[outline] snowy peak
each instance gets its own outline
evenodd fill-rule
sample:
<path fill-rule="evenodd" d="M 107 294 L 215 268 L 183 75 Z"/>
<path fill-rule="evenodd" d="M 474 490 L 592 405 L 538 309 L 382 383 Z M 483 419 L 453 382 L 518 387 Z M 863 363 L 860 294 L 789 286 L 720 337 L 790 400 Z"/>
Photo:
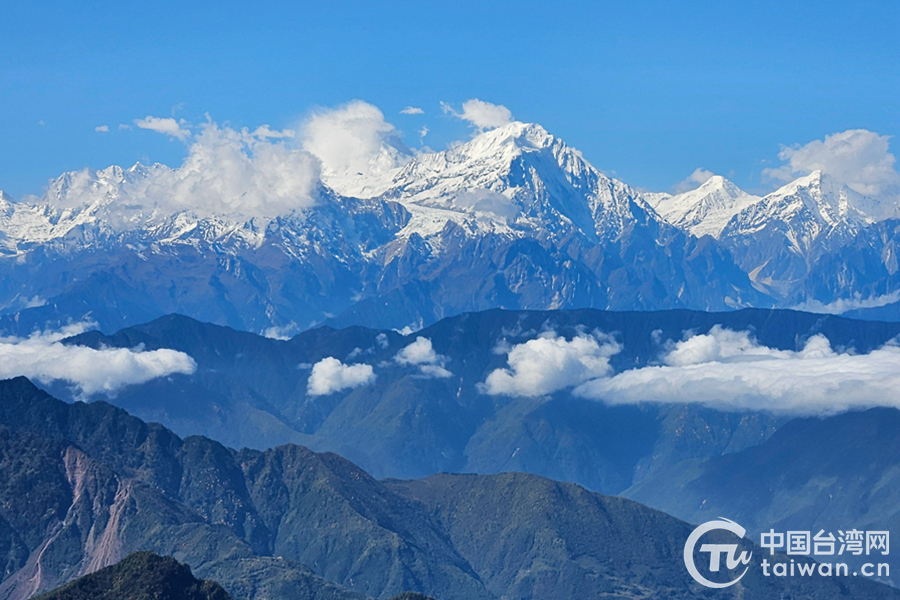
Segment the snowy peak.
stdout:
<path fill-rule="evenodd" d="M 768 226 L 795 233 L 802 228 L 813 239 L 836 230 L 854 230 L 877 221 L 865 211 L 878 204 L 875 200 L 865 197 L 820 171 L 815 171 L 787 184 L 740 213 L 728 224 L 725 235 L 751 234 Z"/>
<path fill-rule="evenodd" d="M 506 157 L 525 151 L 534 151 L 549 147 L 558 141 L 541 126 L 533 123 L 513 122 L 504 126 L 481 133 L 470 141 L 460 145 L 455 148 L 460 156 L 465 156 L 473 160 L 484 159 L 489 160 L 493 158 Z"/>
<path fill-rule="evenodd" d="M 508 227 L 543 231 L 551 235 L 565 235 L 572 230 L 593 241 L 614 238 L 620 235 L 634 222 L 652 213 L 637 193 L 626 185 L 606 177 L 586 161 L 580 153 L 536 124 L 514 122 L 481 134 L 468 141 L 441 152 L 420 154 L 393 175 L 389 183 L 383 183 L 384 198 L 401 202 L 415 214 L 425 209 L 432 210 L 430 222 L 432 232 L 442 219 L 458 221 L 477 217 L 493 228 Z M 419 221 L 414 218 L 411 228 Z"/>
<path fill-rule="evenodd" d="M 758 202 L 761 198 L 745 193 L 730 181 L 720 176 L 713 176 L 696 189 L 673 196 L 665 194 L 650 194 L 644 195 L 648 202 L 666 221 L 698 237 L 709 235 L 718 238 L 729 221 L 740 212 Z"/>
<path fill-rule="evenodd" d="M 866 196 L 839 182 L 821 171 L 817 170 L 792 182 L 769 195 L 776 201 L 787 202 L 799 199 L 819 213 L 825 222 L 836 223 L 843 221 L 850 221 L 870 223 L 898 216 L 898 207 L 894 204 Z"/>
<path fill-rule="evenodd" d="M 398 172 L 394 179 L 397 187 L 408 188 L 412 186 L 423 189 L 432 187 L 432 183 L 439 179 L 446 183 L 436 195 L 447 194 L 452 189 L 461 189 L 467 185 L 472 189 L 487 189 L 491 186 L 498 187 L 502 179 L 508 178 L 514 160 L 526 153 L 540 152 L 555 145 L 564 145 L 538 125 L 516 122 L 482 133 L 471 140 L 444 151 L 424 153 L 417 156 Z M 426 197 L 422 196 L 417 199 L 424 202 Z"/>

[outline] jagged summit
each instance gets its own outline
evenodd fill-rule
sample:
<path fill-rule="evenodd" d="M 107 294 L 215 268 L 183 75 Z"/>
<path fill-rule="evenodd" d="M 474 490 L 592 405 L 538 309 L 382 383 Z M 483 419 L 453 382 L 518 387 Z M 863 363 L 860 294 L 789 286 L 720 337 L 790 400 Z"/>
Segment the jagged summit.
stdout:
<path fill-rule="evenodd" d="M 873 214 L 881 204 L 878 200 L 865 197 L 821 171 L 815 171 L 787 184 L 736 214 L 722 230 L 720 241 L 732 251 L 738 264 L 756 281 L 781 296 L 789 297 L 822 257 L 836 253 L 879 220 Z M 838 292 L 849 296 L 858 292 L 837 287 Z M 881 264 L 871 264 L 869 270 L 883 268 L 883 260 Z"/>
<path fill-rule="evenodd" d="M 818 170 L 789 183 L 740 212 L 728 224 L 722 235 L 729 236 L 758 231 L 763 228 L 784 228 L 787 235 L 795 240 L 798 251 L 822 235 L 829 235 L 838 230 L 854 231 L 876 221 L 874 217 L 867 214 L 866 209 L 877 205 L 877 201 L 865 197 Z"/>
<path fill-rule="evenodd" d="M 420 154 L 379 184 L 372 184 L 371 189 L 383 190 L 381 197 L 400 202 L 416 215 L 426 215 L 432 231 L 443 226 L 442 221 L 471 220 L 474 215 L 494 229 L 540 230 L 552 234 L 568 235 L 561 230 L 570 229 L 592 241 L 617 238 L 636 222 L 647 220 L 648 207 L 638 193 L 627 185 L 607 177 L 585 160 L 580 152 L 572 148 L 537 124 L 514 122 L 478 135 L 469 141 L 440 152 Z"/>
<path fill-rule="evenodd" d="M 412 152 L 388 138 L 372 156 L 364 152 L 345 163 L 346 172 L 323 170 L 313 154 L 280 147 L 262 171 L 254 166 L 255 151 L 229 146 L 220 157 L 204 146 L 192 148 L 184 164 L 174 169 L 158 164 L 69 172 L 52 181 L 44 196 L 0 201 L 0 321 L 15 330 L 90 316 L 104 326 L 119 327 L 173 312 L 254 331 L 297 331 L 328 320 L 396 328 L 426 324 L 456 312 L 496 308 L 722 309 L 770 305 L 793 294 L 819 253 L 833 251 L 875 221 L 869 200 L 815 173 L 761 199 L 743 192 L 723 177 L 712 177 L 696 189 L 676 196 L 644 194 L 596 169 L 580 152 L 535 123 L 511 122 L 439 152 Z"/>
<path fill-rule="evenodd" d="M 761 198 L 745 193 L 724 177 L 715 175 L 710 178 L 696 189 L 673 196 L 657 194 L 649 195 L 648 200 L 658 213 L 670 223 L 698 237 L 709 235 L 718 238 L 724 228 L 733 217 L 746 208 L 758 202 Z"/>

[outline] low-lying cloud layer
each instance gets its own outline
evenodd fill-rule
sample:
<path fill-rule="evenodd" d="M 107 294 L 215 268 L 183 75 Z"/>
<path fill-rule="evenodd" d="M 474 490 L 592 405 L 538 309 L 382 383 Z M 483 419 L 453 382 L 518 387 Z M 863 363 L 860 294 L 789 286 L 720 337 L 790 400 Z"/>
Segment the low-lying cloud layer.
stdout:
<path fill-rule="evenodd" d="M 716 326 L 707 334 L 694 336 L 678 343 L 661 357 L 665 364 L 626 371 L 612 377 L 593 380 L 575 388 L 576 395 L 616 404 L 651 402 L 666 403 L 698 403 L 725 410 L 760 410 L 791 414 L 832 414 L 854 408 L 877 406 L 900 406 L 896 390 L 900 389 L 900 347 L 889 344 L 868 354 L 835 351 L 823 335 L 812 336 L 799 351 L 779 350 L 760 345 L 747 332 L 733 332 Z"/>
<path fill-rule="evenodd" d="M 100 393 L 114 394 L 126 386 L 144 383 L 150 380 L 175 374 L 191 374 L 198 368 L 193 359 L 185 353 L 167 349 L 148 351 L 137 349 L 105 348 L 99 350 L 87 347 L 62 344 L 61 339 L 85 331 L 85 325 L 76 325 L 54 332 L 36 334 L 27 338 L 0 338 L 0 378 L 23 376 L 44 384 L 62 381 L 69 383 L 79 395 L 89 396 Z"/>
<path fill-rule="evenodd" d="M 660 365 L 634 369 L 611 375 L 608 359 L 622 348 L 609 338 L 582 335 L 568 341 L 552 333 L 512 347 L 508 352 L 509 368 L 493 370 L 482 385 L 484 393 L 538 397 L 571 387 L 574 395 L 613 404 L 672 403 L 703 404 L 720 410 L 763 411 L 796 415 L 831 414 L 851 409 L 878 406 L 900 407 L 900 348 L 892 342 L 867 354 L 833 349 L 824 335 L 813 336 L 798 350 L 782 350 L 761 345 L 748 332 L 736 332 L 716 326 L 707 334 L 695 335 L 676 343 L 669 342 L 660 356 Z"/>
<path fill-rule="evenodd" d="M 877 296 L 865 297 L 858 293 L 851 298 L 838 299 L 826 304 L 815 300 L 808 300 L 791 308 L 798 310 L 817 313 L 839 315 L 853 310 L 871 308 L 877 308 L 900 301 L 900 291 L 896 291 L 891 293 Z"/>
<path fill-rule="evenodd" d="M 367 364 L 356 364 L 348 365 L 333 357 L 327 357 L 314 364 L 308 383 L 307 390 L 308 395 L 314 396 L 325 395 L 370 384 L 376 379 L 372 366 Z"/>

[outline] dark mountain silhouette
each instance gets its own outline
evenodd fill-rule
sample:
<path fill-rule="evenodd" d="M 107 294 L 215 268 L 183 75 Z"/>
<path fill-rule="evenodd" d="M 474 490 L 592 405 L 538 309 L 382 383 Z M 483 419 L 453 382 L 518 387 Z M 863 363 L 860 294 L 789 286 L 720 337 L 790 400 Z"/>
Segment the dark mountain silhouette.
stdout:
<path fill-rule="evenodd" d="M 169 557 L 162 557 L 146 551 L 133 553 L 118 563 L 78 579 L 50 592 L 37 596 L 35 600 L 230 600 L 230 596 L 215 582 L 199 580 L 193 577 L 189 567 Z"/>
<path fill-rule="evenodd" d="M 386 598 L 408 590 L 447 600 L 586 598 L 602 593 L 610 598 L 689 599 L 710 598 L 708 591 L 693 583 L 683 566 L 681 551 L 692 526 L 629 500 L 604 496 L 575 485 L 526 474 L 441 475 L 418 481 L 378 481 L 342 457 L 289 445 L 265 451 L 229 449 L 205 437 L 180 438 L 162 426 L 143 422 L 104 402 L 64 404 L 19 378 L 0 382 L 0 551 L 6 565 L 0 589 L 0 598 L 23 599 L 114 564 L 138 549 L 150 551 L 184 562 L 201 578 L 219 582 L 235 600 L 271 598 L 331 600 L 370 597 Z M 798 600 L 829 600 L 833 598 L 900 598 L 900 591 L 862 579 L 839 581 L 826 578 L 783 580 L 762 577 L 755 567 L 744 581 L 714 597 L 762 600 L 784 594 Z M 763 554 L 749 545 L 758 561 Z"/>

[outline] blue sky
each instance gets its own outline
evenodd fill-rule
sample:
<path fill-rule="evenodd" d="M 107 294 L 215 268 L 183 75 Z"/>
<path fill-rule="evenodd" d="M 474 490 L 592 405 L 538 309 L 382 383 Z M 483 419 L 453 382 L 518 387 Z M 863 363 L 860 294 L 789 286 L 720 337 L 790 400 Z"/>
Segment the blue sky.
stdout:
<path fill-rule="evenodd" d="M 441 112 L 441 101 L 457 106 L 472 97 L 507 106 L 518 120 L 538 122 L 582 152 L 595 166 L 633 185 L 663 191 L 701 167 L 733 178 L 741 187 L 760 189 L 762 169 L 778 165 L 779 144 L 803 144 L 846 129 L 860 128 L 895 137 L 900 129 L 900 2 L 526 2 L 220 2 L 6 2 L 0 10 L 0 187 L 15 196 L 40 191 L 48 179 L 67 170 L 151 160 L 177 166 L 185 154 L 184 144 L 147 131 L 117 129 L 147 115 L 203 121 L 205 114 L 236 127 L 290 127 L 314 109 L 361 99 L 378 106 L 412 145 L 418 145 L 417 129 L 428 126 L 427 145 L 436 149 L 471 134 L 465 124 Z M 423 108 L 424 115 L 399 115 L 408 104 Z M 94 131 L 99 125 L 109 125 L 108 134 Z"/>

